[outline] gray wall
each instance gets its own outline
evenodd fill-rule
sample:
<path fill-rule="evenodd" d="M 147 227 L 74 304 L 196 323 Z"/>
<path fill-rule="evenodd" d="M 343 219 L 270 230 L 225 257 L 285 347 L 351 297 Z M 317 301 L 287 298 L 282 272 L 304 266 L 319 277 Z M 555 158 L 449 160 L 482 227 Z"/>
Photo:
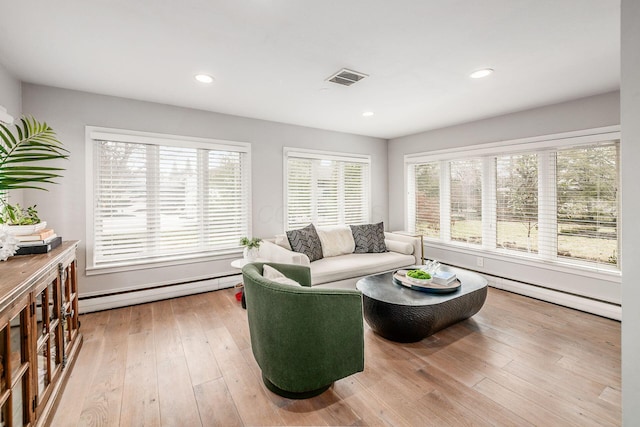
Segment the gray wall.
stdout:
<path fill-rule="evenodd" d="M 640 424 L 640 335 L 637 329 L 640 324 L 640 287 L 638 279 L 640 271 L 640 222 L 637 217 L 640 210 L 640 193 L 637 188 L 640 181 L 640 170 L 638 166 L 640 162 L 640 25 L 640 3 L 636 0 L 622 0 L 621 89 L 622 161 L 622 189 L 623 193 L 622 216 L 622 223 L 624 235 L 622 250 L 623 257 L 622 310 L 622 370 L 623 424 L 630 427 Z"/>
<path fill-rule="evenodd" d="M 25 204 L 37 203 L 42 218 L 46 219 L 64 238 L 85 241 L 85 126 L 89 125 L 245 142 L 252 143 L 252 196 L 253 236 L 270 237 L 283 231 L 283 146 L 354 153 L 369 154 L 372 159 L 372 204 L 374 221 L 387 221 L 388 204 L 387 197 L 387 141 L 380 139 L 302 127 L 152 103 L 29 84 L 23 84 L 23 109 L 48 122 L 71 151 L 71 160 L 65 165 L 67 169 L 60 185 L 51 187 L 49 192 L 29 192 L 25 194 Z M 83 242 L 79 251 L 80 283 L 81 295 L 102 293 L 237 272 L 228 266 L 231 259 L 92 276 L 84 276 L 85 259 Z"/>
<path fill-rule="evenodd" d="M 6 108 L 8 113 L 15 118 L 21 117 L 22 112 L 22 105 L 21 84 L 19 80 L 17 79 L 5 69 L 3 65 L 0 62 L 0 106 Z"/>
<path fill-rule="evenodd" d="M 619 91 L 510 114 L 393 139 L 389 140 L 389 188 L 396 189 L 389 196 L 389 215 L 390 227 L 394 229 L 404 229 L 403 184 L 404 155 L 414 153 L 460 147 L 485 143 L 497 142 L 544 135 L 620 124 L 620 103 Z"/>
<path fill-rule="evenodd" d="M 489 143 L 620 124 L 620 96 L 618 91 L 487 119 L 439 129 L 390 140 L 388 150 L 389 189 L 389 228 L 394 229 L 405 229 L 405 212 L 403 192 L 404 184 L 404 155 L 407 154 Z M 578 293 L 600 300 L 616 303 L 620 303 L 621 295 L 619 279 L 595 277 L 588 273 L 581 277 L 568 273 L 560 273 L 554 269 L 543 269 L 485 257 L 483 268 L 477 268 L 476 261 L 477 253 L 456 252 L 438 245 L 425 248 L 425 256 L 434 258 L 465 267 L 487 271 L 494 275 L 547 287 L 570 293 Z"/>
<path fill-rule="evenodd" d="M 0 106 L 1 106 L 7 109 L 7 113 L 11 115 L 14 119 L 18 119 L 23 114 L 22 107 L 22 97 L 21 82 L 6 70 L 0 62 Z M 9 198 L 9 202 L 13 204 L 17 203 L 22 204 L 24 203 L 22 190 L 17 190 L 12 192 Z"/>

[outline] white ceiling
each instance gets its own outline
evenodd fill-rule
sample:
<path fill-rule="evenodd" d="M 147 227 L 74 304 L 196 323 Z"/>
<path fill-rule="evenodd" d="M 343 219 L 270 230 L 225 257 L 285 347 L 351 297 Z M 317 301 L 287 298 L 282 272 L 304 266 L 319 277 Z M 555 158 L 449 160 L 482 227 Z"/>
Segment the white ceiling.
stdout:
<path fill-rule="evenodd" d="M 333 0 L 318 1 L 304 0 L 92 0 L 0 0 L 0 63 L 22 81 L 326 129 L 389 138 L 619 89 L 620 57 L 620 5 L 618 0 Z M 367 78 L 348 88 L 324 80 L 343 67 L 369 74 Z M 478 80 L 467 78 L 471 71 L 488 66 L 496 70 L 492 76 Z M 192 79 L 200 71 L 215 76 L 215 82 L 207 86 Z M 373 117 L 362 117 L 363 111 L 374 111 Z"/>

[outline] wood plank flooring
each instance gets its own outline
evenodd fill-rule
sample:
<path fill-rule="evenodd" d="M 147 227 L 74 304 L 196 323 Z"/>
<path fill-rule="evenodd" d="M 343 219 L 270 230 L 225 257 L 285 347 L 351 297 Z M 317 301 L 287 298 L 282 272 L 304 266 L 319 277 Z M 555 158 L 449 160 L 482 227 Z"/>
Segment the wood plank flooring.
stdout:
<path fill-rule="evenodd" d="M 378 337 L 365 325 L 365 371 L 336 382 L 328 391 L 313 399 L 294 401 L 274 395 L 265 388 L 251 350 L 246 316 L 230 289 L 80 316 L 85 342 L 55 414 L 52 426 L 233 426 L 266 425 L 477 426 L 615 426 L 621 424 L 620 324 L 621 323 L 491 288 L 485 306 L 475 317 L 446 329 L 416 344 L 398 344 Z"/>

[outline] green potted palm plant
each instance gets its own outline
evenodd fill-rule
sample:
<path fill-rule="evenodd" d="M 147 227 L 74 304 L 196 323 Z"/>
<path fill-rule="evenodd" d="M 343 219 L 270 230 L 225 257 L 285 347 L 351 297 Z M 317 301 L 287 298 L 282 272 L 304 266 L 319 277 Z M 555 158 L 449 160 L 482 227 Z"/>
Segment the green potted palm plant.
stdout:
<path fill-rule="evenodd" d="M 44 122 L 39 122 L 34 118 L 25 116 L 13 125 L 13 130 L 7 125 L 0 122 L 0 209 L 0 259 L 6 259 L 5 254 L 10 251 L 12 255 L 15 249 L 14 245 L 8 242 L 6 227 L 32 225 L 40 222 L 35 206 L 24 208 L 18 205 L 10 205 L 7 199 L 9 190 L 30 189 L 47 190 L 42 185 L 55 183 L 54 179 L 59 178 L 63 168 L 39 164 L 43 162 L 47 162 L 59 159 L 68 159 L 69 153 L 58 138 L 54 130 Z"/>

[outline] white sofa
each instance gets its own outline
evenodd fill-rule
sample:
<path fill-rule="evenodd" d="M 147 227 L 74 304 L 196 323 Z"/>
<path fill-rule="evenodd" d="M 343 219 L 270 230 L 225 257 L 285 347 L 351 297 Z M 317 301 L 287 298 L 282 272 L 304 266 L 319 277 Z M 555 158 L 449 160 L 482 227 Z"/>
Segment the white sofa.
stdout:
<path fill-rule="evenodd" d="M 310 267 L 311 271 L 312 286 L 318 286 L 332 288 L 355 288 L 355 283 L 362 277 L 422 263 L 422 248 L 419 238 L 389 232 L 385 232 L 385 243 L 389 252 L 379 253 L 351 253 L 334 256 L 326 256 L 321 259 L 311 262 L 305 254 L 292 251 L 285 237 L 279 235 L 276 239 L 264 240 L 260 247 L 259 258 L 273 262 L 291 264 L 306 265 Z"/>

